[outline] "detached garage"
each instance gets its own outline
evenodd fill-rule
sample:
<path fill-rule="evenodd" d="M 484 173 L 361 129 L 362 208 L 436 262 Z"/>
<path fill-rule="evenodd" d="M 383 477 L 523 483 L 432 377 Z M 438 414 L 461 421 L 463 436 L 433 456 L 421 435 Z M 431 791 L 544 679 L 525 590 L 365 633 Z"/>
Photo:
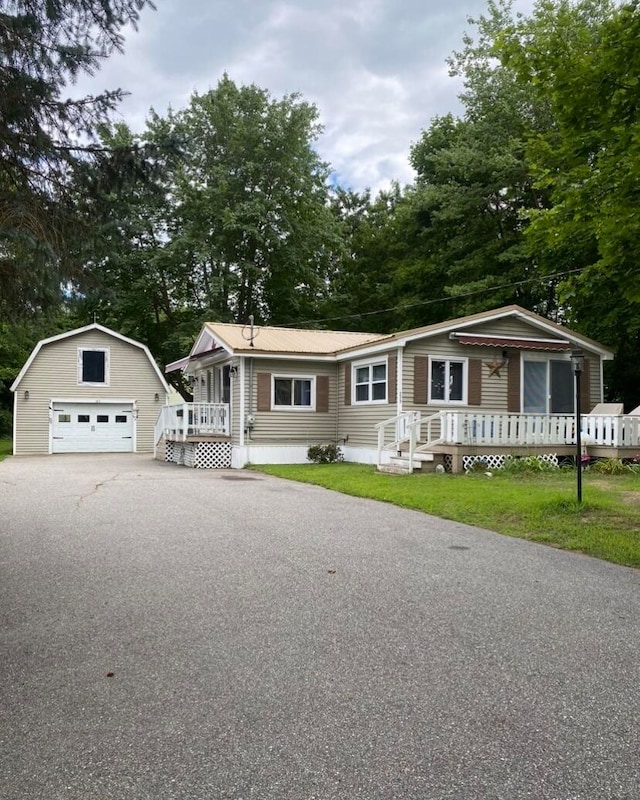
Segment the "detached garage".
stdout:
<path fill-rule="evenodd" d="M 146 346 L 98 324 L 94 324 L 39 341 L 11 388 L 14 393 L 14 455 L 53 453 L 153 452 L 155 423 L 161 408 L 166 402 L 169 387 Z"/>

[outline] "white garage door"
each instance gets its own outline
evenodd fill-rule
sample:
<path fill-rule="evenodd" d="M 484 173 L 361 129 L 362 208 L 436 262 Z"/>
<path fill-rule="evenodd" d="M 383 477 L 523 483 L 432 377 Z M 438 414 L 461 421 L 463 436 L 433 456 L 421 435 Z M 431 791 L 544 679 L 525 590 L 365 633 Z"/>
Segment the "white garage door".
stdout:
<path fill-rule="evenodd" d="M 118 404 L 102 402 L 89 404 L 73 403 L 54 403 L 52 425 L 52 453 L 91 452 L 133 452 L 134 412 L 132 404 Z"/>

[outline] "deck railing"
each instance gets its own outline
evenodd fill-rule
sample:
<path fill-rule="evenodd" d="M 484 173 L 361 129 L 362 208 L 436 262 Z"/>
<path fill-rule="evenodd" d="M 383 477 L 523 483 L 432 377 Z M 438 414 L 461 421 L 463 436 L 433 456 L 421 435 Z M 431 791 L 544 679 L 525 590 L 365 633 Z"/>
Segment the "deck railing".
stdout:
<path fill-rule="evenodd" d="M 230 424 L 229 405 L 221 403 L 185 403 L 178 405 L 171 405 L 165 406 L 161 409 L 155 425 L 155 443 L 157 444 L 163 436 L 170 437 L 174 440 L 186 440 L 188 436 L 209 435 L 230 435 Z"/>
<path fill-rule="evenodd" d="M 571 414 L 516 414 L 497 412 L 442 411 L 423 418 L 419 412 L 408 412 L 378 424 L 378 465 L 384 449 L 400 449 L 400 444 L 408 442 L 409 469 L 413 467 L 415 454 L 435 445 L 502 446 L 507 450 L 511 447 L 571 445 L 576 443 L 575 416 Z M 581 440 L 585 445 L 632 448 L 637 448 L 640 455 L 640 416 L 592 415 L 581 416 Z M 395 439 L 390 442 L 390 431 L 395 431 Z"/>

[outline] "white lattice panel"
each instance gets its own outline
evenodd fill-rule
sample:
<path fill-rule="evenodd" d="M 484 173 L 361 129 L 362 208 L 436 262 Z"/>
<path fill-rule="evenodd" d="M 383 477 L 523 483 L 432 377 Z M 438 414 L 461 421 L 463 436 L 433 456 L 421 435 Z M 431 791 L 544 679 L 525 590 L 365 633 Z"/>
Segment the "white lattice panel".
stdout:
<path fill-rule="evenodd" d="M 473 471 L 476 465 L 480 465 L 488 470 L 493 469 L 498 469 L 504 465 L 505 455 L 501 454 L 493 454 L 489 455 L 485 455 L 463 456 L 463 468 L 466 472 Z"/>
<path fill-rule="evenodd" d="M 200 442 L 197 446 L 193 467 L 205 469 L 227 469 L 231 467 L 231 445 L 227 442 Z"/>

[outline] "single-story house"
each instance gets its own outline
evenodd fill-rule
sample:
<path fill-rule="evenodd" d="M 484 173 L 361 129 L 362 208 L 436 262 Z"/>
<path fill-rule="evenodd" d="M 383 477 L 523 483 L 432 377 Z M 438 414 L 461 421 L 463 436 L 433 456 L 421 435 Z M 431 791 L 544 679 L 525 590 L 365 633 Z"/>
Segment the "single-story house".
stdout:
<path fill-rule="evenodd" d="M 165 371 L 182 370 L 193 391 L 193 403 L 162 409 L 156 436 L 156 457 L 200 467 L 241 467 L 248 463 L 304 463 L 311 444 L 339 443 L 346 460 L 383 465 L 411 453 L 410 470 L 422 462 L 443 463 L 446 469 L 459 470 L 470 456 L 504 457 L 504 453 L 572 453 L 575 445 L 576 380 L 570 354 L 578 348 L 584 355 L 580 387 L 581 411 L 586 414 L 603 399 L 603 361 L 614 358 L 612 351 L 591 339 L 515 305 L 388 335 L 205 322 L 188 356 L 167 366 Z M 637 447 L 637 419 L 599 417 L 591 422 L 583 417 L 583 434 L 592 436 L 592 446 L 604 448 Z"/>
<path fill-rule="evenodd" d="M 146 346 L 98 324 L 92 324 L 42 340 L 37 344 L 11 387 L 14 397 L 14 424 L 13 451 L 15 455 L 85 452 L 153 452 L 155 424 L 160 410 L 168 401 L 169 386 Z"/>

